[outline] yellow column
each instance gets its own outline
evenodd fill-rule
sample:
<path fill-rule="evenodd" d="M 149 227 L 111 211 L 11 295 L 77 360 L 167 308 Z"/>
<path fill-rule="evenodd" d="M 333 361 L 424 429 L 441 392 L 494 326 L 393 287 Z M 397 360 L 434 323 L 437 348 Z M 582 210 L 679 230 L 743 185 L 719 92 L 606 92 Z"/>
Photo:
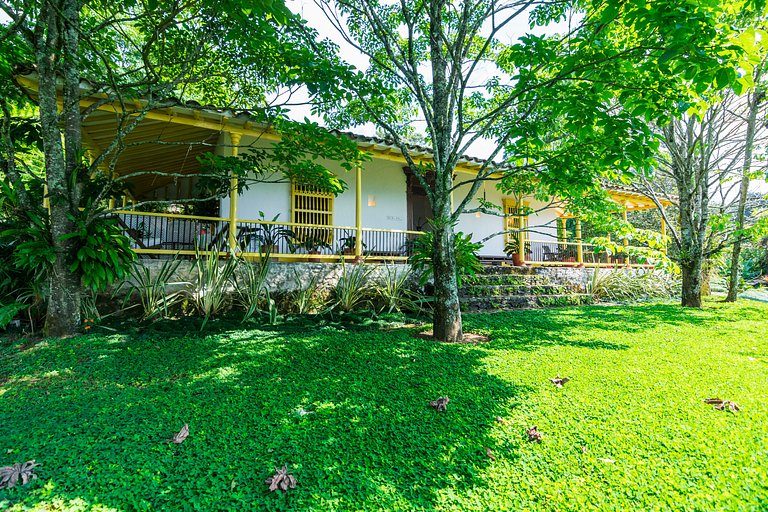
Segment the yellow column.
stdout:
<path fill-rule="evenodd" d="M 667 228 L 665 220 L 663 216 L 661 218 L 661 230 L 662 238 L 665 239 L 666 237 Z M 667 245 L 665 240 L 662 250 L 666 255 L 667 249 Z"/>
<path fill-rule="evenodd" d="M 581 223 L 580 218 L 577 217 L 575 220 L 575 234 L 577 242 L 577 263 L 583 263 L 583 251 L 582 238 Z"/>
<path fill-rule="evenodd" d="M 629 255 L 627 250 L 628 248 L 629 243 L 627 238 L 625 237 L 623 241 L 623 245 L 625 249 L 624 253 L 625 257 L 624 259 L 625 261 L 625 266 L 629 266 L 630 262 L 629 261 Z M 627 210 L 626 203 L 622 212 L 623 221 L 626 223 L 628 222 Z"/>
<path fill-rule="evenodd" d="M 238 192 L 238 178 L 234 175 L 230 181 L 230 190 L 229 194 L 230 198 L 229 213 L 229 246 L 232 253 L 236 252 L 237 248 L 237 214 Z M 230 133 L 231 155 L 234 156 L 238 156 L 238 146 L 242 135 L 235 133 Z"/>
<path fill-rule="evenodd" d="M 355 257 L 356 261 L 360 261 L 362 254 L 362 165 L 358 164 L 356 168 L 356 208 L 355 225 L 356 229 L 355 244 Z"/>

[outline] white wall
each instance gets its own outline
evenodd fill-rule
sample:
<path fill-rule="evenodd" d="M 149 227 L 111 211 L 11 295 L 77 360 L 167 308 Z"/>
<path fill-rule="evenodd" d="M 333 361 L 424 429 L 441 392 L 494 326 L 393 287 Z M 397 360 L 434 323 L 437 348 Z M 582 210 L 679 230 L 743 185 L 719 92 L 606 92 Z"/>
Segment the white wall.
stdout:
<path fill-rule="evenodd" d="M 401 164 L 383 159 L 373 159 L 363 164 L 362 179 L 362 222 L 364 227 L 403 230 L 407 228 L 406 189 L 406 180 Z M 255 220 L 259 218 L 259 211 L 264 212 L 266 218 L 270 220 L 279 213 L 279 221 L 290 222 L 290 183 L 255 183 L 238 198 L 238 218 L 246 220 Z M 341 168 L 338 163 L 326 160 L 318 160 L 324 165 L 342 179 L 348 186 L 347 190 L 334 199 L 334 224 L 338 226 L 354 226 L 356 213 L 356 174 Z M 256 147 L 265 147 L 266 143 L 243 136 L 240 153 L 244 153 L 249 145 Z M 224 155 L 229 151 L 229 139 L 226 134 L 220 138 L 216 153 Z M 229 216 L 229 197 L 221 199 L 221 217 Z M 369 196 L 375 200 L 376 206 L 368 206 Z"/>
<path fill-rule="evenodd" d="M 403 164 L 388 160 L 375 158 L 363 164 L 362 181 L 362 222 L 364 227 L 399 230 L 407 229 L 406 177 L 402 169 Z M 238 198 L 238 219 L 253 220 L 259 219 L 259 211 L 263 211 L 268 221 L 279 213 L 279 221 L 290 222 L 290 184 L 255 183 Z M 356 180 L 355 173 L 343 170 L 336 162 L 320 160 L 348 185 L 348 189 L 334 199 L 334 222 L 336 226 L 355 226 L 356 203 L 355 192 Z M 548 203 L 529 197 L 523 199 L 536 211 L 529 216 L 530 240 L 557 240 L 557 212 L 552 208 L 547 208 Z M 486 214 L 462 214 L 456 230 L 472 234 L 474 242 L 504 231 L 504 217 Z M 505 196 L 490 182 L 483 186 L 467 208 L 479 207 L 478 198 L 483 198 L 502 207 Z M 504 235 L 497 235 L 485 241 L 480 255 L 503 256 Z M 246 146 L 263 147 L 268 143 L 244 137 L 241 143 L 241 153 L 246 152 Z M 227 154 L 229 141 L 227 134 L 221 136 L 216 154 Z M 221 217 L 229 216 L 229 198 L 221 200 Z M 454 199 L 456 205 L 469 189 L 468 184 L 455 192 Z M 458 172 L 457 181 L 471 179 L 471 175 Z M 368 206 L 370 199 L 375 201 L 375 206 Z"/>
<path fill-rule="evenodd" d="M 546 241 L 557 240 L 557 211 L 550 206 L 548 202 L 538 200 L 532 197 L 522 198 L 534 211 L 529 217 L 529 239 Z M 461 216 L 456 229 L 465 233 L 473 233 L 472 241 L 480 241 L 504 230 L 504 221 L 503 216 L 483 213 L 466 213 Z M 466 208 L 471 210 L 480 206 L 479 197 L 500 207 L 499 214 L 503 213 L 503 199 L 513 197 L 505 194 L 497 189 L 494 182 L 486 182 Z M 503 256 L 504 238 L 502 233 L 484 242 L 484 247 L 478 252 L 482 255 L 493 256 Z M 469 184 L 459 188 L 454 194 L 454 204 L 458 205 L 468 192 L 470 188 Z M 457 173 L 456 182 L 466 181 L 474 177 L 467 173 Z"/>

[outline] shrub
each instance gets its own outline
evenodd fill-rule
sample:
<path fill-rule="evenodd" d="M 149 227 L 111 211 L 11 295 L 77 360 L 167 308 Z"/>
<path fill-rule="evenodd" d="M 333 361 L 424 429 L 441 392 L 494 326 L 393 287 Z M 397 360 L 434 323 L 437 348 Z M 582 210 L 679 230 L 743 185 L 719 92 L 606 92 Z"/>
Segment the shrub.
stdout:
<path fill-rule="evenodd" d="M 626 301 L 638 301 L 653 298 L 659 298 L 670 297 L 676 294 L 678 282 L 670 273 L 655 270 L 639 274 L 617 269 L 601 274 L 599 269 L 595 269 L 586 291 L 597 300 Z"/>
<path fill-rule="evenodd" d="M 164 261 L 156 275 L 152 276 L 149 268 L 137 262 L 130 271 L 130 280 L 125 283 L 129 289 L 124 301 L 124 309 L 131 309 L 125 307 L 132 299 L 135 293 L 138 303 L 141 308 L 141 320 L 145 321 L 168 317 L 170 309 L 184 299 L 186 289 L 191 283 L 178 281 L 173 283 L 172 280 L 181 263 L 179 259 L 173 258 Z M 170 293 L 167 289 L 172 286 L 183 288 Z"/>
<path fill-rule="evenodd" d="M 461 232 L 455 232 L 455 241 L 456 268 L 458 285 L 461 286 L 463 276 L 473 277 L 478 272 L 482 270 L 482 266 L 477 256 L 477 252 L 483 244 L 471 241 L 472 235 Z M 426 232 L 414 240 L 410 262 L 416 271 L 420 274 L 419 281 L 423 286 L 434 274 L 432 259 L 434 244 L 434 233 Z"/>

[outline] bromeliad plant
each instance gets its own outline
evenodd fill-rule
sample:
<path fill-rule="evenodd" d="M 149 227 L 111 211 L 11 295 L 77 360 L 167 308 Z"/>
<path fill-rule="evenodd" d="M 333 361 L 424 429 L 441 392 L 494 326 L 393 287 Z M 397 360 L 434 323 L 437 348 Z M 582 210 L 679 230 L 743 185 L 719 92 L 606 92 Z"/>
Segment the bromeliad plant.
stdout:
<path fill-rule="evenodd" d="M 228 294 L 240 262 L 239 258 L 231 257 L 220 264 L 218 248 L 214 247 L 205 257 L 197 249 L 192 266 L 196 274 L 196 279 L 188 293 L 191 302 L 204 319 L 201 327 L 202 331 L 210 318 L 220 313 L 228 304 Z"/>
<path fill-rule="evenodd" d="M 411 312 L 420 312 L 423 308 L 424 300 L 411 288 L 412 275 L 412 271 L 408 268 L 400 270 L 395 265 L 385 264 L 383 274 L 374 284 L 375 295 L 382 311 L 386 311 L 387 313 L 408 311 Z"/>
<path fill-rule="evenodd" d="M 245 261 L 240 265 L 241 271 L 237 274 L 235 290 L 237 303 L 245 311 L 243 321 L 246 321 L 254 316 L 260 309 L 262 304 L 266 304 L 268 309 L 274 304 L 270 296 L 269 288 L 265 285 L 267 276 L 269 272 L 270 264 L 269 254 L 268 253 L 258 262 L 250 263 Z"/>
<path fill-rule="evenodd" d="M 372 289 L 369 277 L 372 270 L 366 265 L 348 265 L 342 262 L 342 273 L 333 291 L 334 301 L 334 306 L 345 312 L 349 312 L 359 307 L 370 303 L 370 299 L 372 294 Z"/>
<path fill-rule="evenodd" d="M 154 277 L 149 268 L 139 263 L 134 264 L 130 271 L 130 278 L 126 283 L 129 289 L 123 304 L 123 309 L 131 309 L 129 305 L 135 295 L 141 310 L 140 321 L 148 321 L 168 317 L 170 310 L 184 299 L 186 290 L 191 283 L 182 281 L 173 281 L 181 261 L 174 257 L 163 262 Z M 170 293 L 169 288 L 178 288 Z"/>

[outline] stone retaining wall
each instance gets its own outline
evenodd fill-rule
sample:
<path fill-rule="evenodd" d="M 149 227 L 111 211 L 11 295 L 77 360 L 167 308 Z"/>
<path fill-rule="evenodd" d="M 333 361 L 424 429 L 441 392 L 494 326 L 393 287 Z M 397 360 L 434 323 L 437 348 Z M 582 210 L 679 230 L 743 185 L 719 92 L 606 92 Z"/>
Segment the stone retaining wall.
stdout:
<path fill-rule="evenodd" d="M 317 278 L 317 288 L 333 288 L 343 274 L 345 265 L 340 263 L 271 262 L 269 272 L 266 281 L 266 286 L 273 292 L 285 292 L 294 290 L 299 286 L 306 288 L 313 279 Z M 393 272 L 397 274 L 410 271 L 410 265 L 404 264 L 365 264 L 370 269 L 369 279 L 375 280 L 384 279 L 389 272 Z M 192 260 L 182 261 L 173 280 L 190 282 L 194 281 L 196 274 Z M 151 275 L 155 276 L 166 260 L 159 260 L 143 259 L 139 261 L 150 270 Z M 356 264 L 346 264 L 348 273 Z"/>
<path fill-rule="evenodd" d="M 652 270 L 644 268 L 630 267 L 598 268 L 552 267 L 534 267 L 535 274 L 549 276 L 555 282 L 572 287 L 576 291 L 580 293 L 586 293 L 588 285 L 592 278 L 595 271 L 599 271 L 600 275 L 613 272 L 623 272 L 635 275 L 641 275 Z"/>

